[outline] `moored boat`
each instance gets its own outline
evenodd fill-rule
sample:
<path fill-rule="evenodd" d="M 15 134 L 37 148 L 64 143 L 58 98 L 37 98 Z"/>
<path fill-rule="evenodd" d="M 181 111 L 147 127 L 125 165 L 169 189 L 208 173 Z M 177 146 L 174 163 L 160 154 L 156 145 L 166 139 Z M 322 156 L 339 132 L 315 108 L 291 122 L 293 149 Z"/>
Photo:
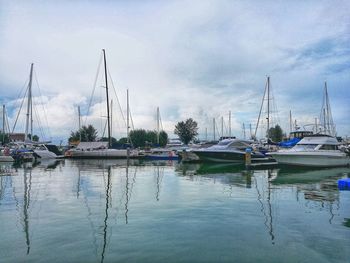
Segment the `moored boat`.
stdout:
<path fill-rule="evenodd" d="M 193 153 L 196 154 L 201 161 L 220 162 L 241 163 L 245 163 L 246 149 L 248 148 L 252 148 L 253 141 L 238 139 L 224 139 L 217 144 L 207 148 L 201 149 L 192 150 Z M 260 152 L 252 151 L 251 154 L 251 162 L 260 161 L 269 161 L 269 158 Z"/>
<path fill-rule="evenodd" d="M 165 148 L 153 148 L 146 152 L 145 151 L 145 156 L 144 154 L 145 159 L 156 160 L 179 160 L 179 156 L 174 150 Z"/>
<path fill-rule="evenodd" d="M 338 149 L 340 144 L 336 138 L 328 135 L 323 135 L 319 134 L 317 135 L 309 136 L 305 137 L 292 148 L 287 150 L 280 150 L 276 152 L 271 152 L 267 154 L 271 156 L 280 164 L 283 164 L 301 166 L 328 167 L 345 166 L 350 166 L 350 152 L 348 151 Z"/>

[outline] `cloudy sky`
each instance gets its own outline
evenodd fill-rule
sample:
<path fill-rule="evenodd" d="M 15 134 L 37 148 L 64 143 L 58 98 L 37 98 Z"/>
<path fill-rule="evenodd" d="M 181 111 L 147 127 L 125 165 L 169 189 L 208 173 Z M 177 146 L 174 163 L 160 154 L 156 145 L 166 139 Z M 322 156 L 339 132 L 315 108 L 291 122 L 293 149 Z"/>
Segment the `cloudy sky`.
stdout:
<path fill-rule="evenodd" d="M 111 88 L 112 95 L 117 94 L 124 114 L 126 109 L 126 90 L 129 89 L 132 117 L 135 128 L 156 129 L 156 106 L 160 107 L 162 125 L 171 135 L 177 122 L 191 117 L 198 122 L 202 139 L 207 128 L 208 137 L 212 135 L 213 118 L 216 118 L 217 128 L 221 130 L 221 119 L 223 115 L 225 131 L 228 126 L 228 113 L 232 111 L 232 134 L 242 137 L 242 125 L 255 127 L 261 103 L 267 76 L 271 77 L 274 111 L 283 129 L 289 132 L 289 110 L 300 125 L 314 123 L 321 111 L 324 82 L 327 81 L 333 117 L 339 135 L 350 135 L 350 1 L 219 1 L 14 1 L 0 1 L 0 103 L 7 105 L 10 127 L 14 125 L 24 88 L 29 77 L 30 64 L 34 62 L 35 74 L 33 89 L 36 105 L 34 124 L 38 118 L 44 131 L 51 130 L 43 133 L 55 141 L 66 140 L 70 132 L 78 127 L 77 106 L 81 107 L 84 123 L 93 123 L 102 132 L 105 121 L 102 78 L 97 72 L 101 57 L 101 50 L 106 49 L 108 69 L 116 92 Z M 115 97 L 113 103 L 113 130 L 116 137 L 125 135 L 125 126 Z M 23 110 L 17 120 L 16 131 L 22 132 L 25 115 Z M 96 76 L 97 80 L 94 99 L 90 100 Z M 90 101 L 92 105 L 88 113 Z"/>

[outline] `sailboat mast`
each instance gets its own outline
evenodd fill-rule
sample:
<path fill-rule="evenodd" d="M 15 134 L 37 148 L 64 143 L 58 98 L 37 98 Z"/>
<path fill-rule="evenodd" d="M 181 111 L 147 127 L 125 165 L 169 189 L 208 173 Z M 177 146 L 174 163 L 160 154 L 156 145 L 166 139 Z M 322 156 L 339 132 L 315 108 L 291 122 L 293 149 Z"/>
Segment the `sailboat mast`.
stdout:
<path fill-rule="evenodd" d="M 4 146 L 5 138 L 5 105 L 3 105 L 3 122 L 2 137 L 2 143 Z"/>
<path fill-rule="evenodd" d="M 265 86 L 264 94 L 262 98 L 262 101 L 260 109 L 258 118 L 257 123 L 255 129 L 254 136 L 256 139 L 257 132 L 259 125 L 261 114 L 263 108 L 266 92 L 266 91 L 268 88 L 268 83 L 266 83 Z"/>
<path fill-rule="evenodd" d="M 222 139 L 224 137 L 223 130 L 223 115 L 221 118 L 221 133 Z"/>
<path fill-rule="evenodd" d="M 290 109 L 289 119 L 290 127 L 290 132 L 294 131 L 293 130 L 293 125 L 292 122 L 293 124 L 292 117 L 292 113 Z"/>
<path fill-rule="evenodd" d="M 229 111 L 229 137 L 231 137 L 231 111 Z"/>
<path fill-rule="evenodd" d="M 215 131 L 215 118 L 213 118 L 213 138 L 215 142 L 216 137 L 215 134 L 216 136 Z"/>
<path fill-rule="evenodd" d="M 81 141 L 81 115 L 80 106 L 78 106 L 78 122 L 79 128 L 78 126 L 79 136 L 79 141 Z"/>
<path fill-rule="evenodd" d="M 157 143 L 159 146 L 160 129 L 160 125 L 159 121 L 160 119 L 159 107 L 157 107 Z"/>
<path fill-rule="evenodd" d="M 107 71 L 106 60 L 105 49 L 103 49 L 104 65 L 104 70 L 106 90 L 106 94 L 107 104 L 106 102 L 107 108 L 107 115 L 108 133 L 108 146 L 111 147 L 111 142 L 110 125 L 110 116 L 109 101 L 108 84 Z"/>
<path fill-rule="evenodd" d="M 267 115 L 268 113 L 267 118 L 267 139 L 269 139 L 270 119 L 270 78 L 268 75 L 267 80 L 268 84 L 267 85 L 267 98 L 268 96 L 267 101 Z"/>
<path fill-rule="evenodd" d="M 129 103 L 129 92 L 127 88 L 127 143 L 130 143 L 129 132 L 130 125 L 129 124 L 129 118 L 130 114 Z"/>
<path fill-rule="evenodd" d="M 34 64 L 32 62 L 30 70 L 30 74 L 28 88 L 28 95 L 27 106 L 26 121 L 25 136 L 25 140 L 29 139 L 28 138 L 29 130 L 30 127 L 31 137 L 34 135 L 32 134 L 33 126 L 32 128 L 33 120 L 31 114 L 32 116 L 32 82 L 33 70 L 33 66 Z"/>

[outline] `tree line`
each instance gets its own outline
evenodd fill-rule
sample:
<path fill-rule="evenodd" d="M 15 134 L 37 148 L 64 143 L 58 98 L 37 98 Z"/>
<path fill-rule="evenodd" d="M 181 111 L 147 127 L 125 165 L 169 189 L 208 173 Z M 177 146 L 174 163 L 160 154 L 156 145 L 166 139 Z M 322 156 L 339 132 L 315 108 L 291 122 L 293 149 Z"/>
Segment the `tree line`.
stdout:
<path fill-rule="evenodd" d="M 129 135 L 129 139 L 124 137 L 118 140 L 112 137 L 111 139 L 112 143 L 112 147 L 127 147 L 130 143 L 134 147 L 139 148 L 159 146 L 159 147 L 163 147 L 167 144 L 168 140 L 168 134 L 164 131 L 160 131 L 159 135 L 159 139 L 156 131 L 153 130 L 137 129 L 131 131 Z M 193 141 L 197 138 L 198 132 L 198 126 L 197 122 L 190 118 L 185 121 L 178 122 L 175 126 L 174 132 L 179 138 L 186 146 L 189 142 Z M 78 130 L 74 132 L 72 131 L 69 138 L 69 143 L 80 142 L 85 142 L 96 141 L 98 138 L 98 133 L 96 129 L 91 125 L 83 126 Z M 280 126 L 276 125 L 275 127 L 271 127 L 268 132 L 268 138 L 274 142 L 278 142 L 282 141 L 284 135 L 282 130 Z M 99 139 L 102 141 L 108 141 L 108 138 L 104 137 Z"/>

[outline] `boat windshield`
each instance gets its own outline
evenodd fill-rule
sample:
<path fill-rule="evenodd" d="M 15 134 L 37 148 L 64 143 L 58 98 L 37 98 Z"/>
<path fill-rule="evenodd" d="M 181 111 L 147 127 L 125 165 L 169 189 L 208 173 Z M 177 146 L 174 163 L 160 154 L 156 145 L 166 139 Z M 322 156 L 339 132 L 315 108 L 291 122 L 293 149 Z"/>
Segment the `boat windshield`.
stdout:
<path fill-rule="evenodd" d="M 220 141 L 217 145 L 223 146 L 226 145 L 230 144 L 232 141 L 230 140 L 224 140 Z"/>
<path fill-rule="evenodd" d="M 315 150 L 315 148 L 319 145 L 315 144 L 298 144 L 294 146 L 293 149 L 293 150 L 302 151 L 306 151 Z"/>
<path fill-rule="evenodd" d="M 321 150 L 338 150 L 338 146 L 336 145 L 323 145 L 318 149 Z"/>
<path fill-rule="evenodd" d="M 249 145 L 242 142 L 237 142 L 232 144 L 231 143 L 230 148 L 243 149 L 247 149 L 245 148 L 249 147 Z"/>

